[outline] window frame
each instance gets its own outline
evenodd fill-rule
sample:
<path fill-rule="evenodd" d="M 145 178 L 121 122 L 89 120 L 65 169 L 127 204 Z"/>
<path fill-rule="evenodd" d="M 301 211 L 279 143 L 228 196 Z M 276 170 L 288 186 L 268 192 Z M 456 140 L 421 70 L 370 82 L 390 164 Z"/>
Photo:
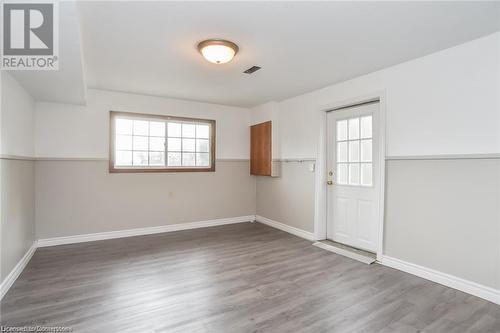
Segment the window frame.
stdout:
<path fill-rule="evenodd" d="M 206 119 L 183 117 L 151 114 L 116 111 L 110 111 L 109 122 L 109 173 L 137 173 L 160 172 L 215 172 L 215 167 L 216 129 L 216 121 L 211 119 Z M 150 121 L 157 120 L 165 121 L 167 127 L 167 125 L 169 120 L 173 122 L 193 123 L 202 124 L 209 124 L 211 133 L 209 137 L 210 143 L 209 153 L 210 165 L 209 167 L 182 167 L 154 166 L 115 166 L 115 156 L 116 152 L 115 148 L 116 144 L 116 118 L 127 118 L 135 120 L 146 120 Z M 165 161 L 167 161 L 167 151 L 165 148 Z M 168 141 L 168 136 L 164 138 Z"/>

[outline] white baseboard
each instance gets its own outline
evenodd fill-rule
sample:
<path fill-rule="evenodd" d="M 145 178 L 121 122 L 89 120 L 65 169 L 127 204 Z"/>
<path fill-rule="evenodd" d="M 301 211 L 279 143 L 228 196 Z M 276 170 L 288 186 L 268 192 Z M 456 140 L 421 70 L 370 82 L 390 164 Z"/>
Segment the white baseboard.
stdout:
<path fill-rule="evenodd" d="M 192 229 L 238 223 L 254 221 L 255 216 L 253 215 L 203 221 L 176 224 L 153 227 L 139 228 L 124 230 L 105 232 L 79 235 L 60 237 L 42 239 L 38 240 L 38 247 L 43 247 L 84 242 L 88 242 L 102 240 L 135 236 L 169 232 Z"/>
<path fill-rule="evenodd" d="M 464 292 L 484 299 L 497 304 L 500 304 L 500 290 L 489 287 L 470 281 L 451 275 L 428 268 L 383 255 L 381 263 L 386 266 L 400 270 L 420 277 Z"/>
<path fill-rule="evenodd" d="M 256 214 L 255 219 L 256 221 L 281 230 L 297 236 L 308 240 L 313 241 L 315 240 L 315 237 L 313 233 L 305 231 L 301 229 L 284 224 L 264 217 L 257 215 Z"/>
<path fill-rule="evenodd" d="M 32 257 L 36 250 L 37 246 L 37 242 L 35 241 L 25 254 L 12 270 L 2 282 L 0 286 L 0 301 L 11 287 L 22 272 Z"/>

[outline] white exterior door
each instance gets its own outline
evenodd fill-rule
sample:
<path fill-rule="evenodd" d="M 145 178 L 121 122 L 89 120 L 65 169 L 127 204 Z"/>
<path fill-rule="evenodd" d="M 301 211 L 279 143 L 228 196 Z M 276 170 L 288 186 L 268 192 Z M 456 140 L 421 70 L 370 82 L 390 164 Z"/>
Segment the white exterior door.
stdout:
<path fill-rule="evenodd" d="M 379 102 L 371 103 L 328 112 L 327 117 L 327 170 L 328 174 L 327 207 L 327 237 L 334 241 L 376 253 L 378 232 L 379 194 L 380 181 L 379 172 L 380 164 L 378 151 L 379 141 L 378 123 L 379 111 Z"/>

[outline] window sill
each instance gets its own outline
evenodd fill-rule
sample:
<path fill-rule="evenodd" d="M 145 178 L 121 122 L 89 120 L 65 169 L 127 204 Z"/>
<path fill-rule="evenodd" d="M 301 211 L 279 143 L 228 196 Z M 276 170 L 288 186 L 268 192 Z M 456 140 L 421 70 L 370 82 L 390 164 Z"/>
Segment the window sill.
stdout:
<path fill-rule="evenodd" d="M 207 168 L 156 168 L 152 167 L 148 168 L 118 167 L 110 166 L 109 173 L 167 173 L 190 172 L 215 172 L 215 166 Z"/>

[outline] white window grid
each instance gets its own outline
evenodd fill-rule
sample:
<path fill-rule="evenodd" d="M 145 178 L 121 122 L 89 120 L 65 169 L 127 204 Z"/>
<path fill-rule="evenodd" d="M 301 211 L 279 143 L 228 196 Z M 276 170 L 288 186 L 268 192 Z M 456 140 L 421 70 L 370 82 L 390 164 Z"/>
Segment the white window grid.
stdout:
<path fill-rule="evenodd" d="M 372 115 L 361 116 L 339 119 L 336 122 L 336 180 L 337 184 L 359 187 L 373 187 L 373 119 Z M 362 142 L 369 142 L 370 144 L 369 159 L 362 160 Z M 362 136 L 362 119 L 369 119 L 370 123 L 370 135 Z M 354 121 L 358 120 L 357 133 L 358 133 L 357 138 L 350 138 L 350 121 Z M 339 130 L 339 123 L 346 121 L 346 128 L 345 139 L 339 139 L 338 128 Z M 339 147 L 339 143 L 346 143 L 346 157 L 345 161 L 339 161 L 340 150 Z M 357 159 L 351 160 L 351 143 L 358 143 Z M 357 167 L 357 181 L 351 181 L 351 170 L 353 170 L 352 166 Z M 369 181 L 363 182 L 363 166 L 368 169 L 369 177 Z M 345 174 L 346 179 L 340 179 L 341 173 L 340 168 L 345 168 L 346 170 Z"/>
<path fill-rule="evenodd" d="M 176 168 L 207 168 L 211 167 L 211 141 L 212 127 L 210 123 L 204 122 L 193 122 L 177 120 L 147 119 L 124 117 L 114 117 L 115 125 L 117 120 L 127 120 L 132 122 L 131 134 L 125 134 L 115 133 L 115 143 L 118 136 L 125 136 L 131 138 L 131 149 L 118 149 L 115 144 L 115 155 L 121 152 L 131 152 L 131 164 L 116 164 L 116 157 L 115 160 L 115 166 L 120 167 L 131 167 L 136 168 L 153 167 Z M 165 136 L 151 135 L 151 123 L 164 123 Z M 135 130 L 136 122 L 147 122 L 147 135 L 143 135 L 135 134 Z M 168 130 L 169 124 L 176 124 L 180 125 L 181 136 L 169 136 Z M 159 138 L 164 140 L 163 149 L 159 150 L 151 149 L 151 138 Z M 147 145 L 147 149 L 135 149 L 135 142 L 134 138 L 146 138 Z M 180 154 L 180 164 L 176 165 L 169 165 L 168 160 L 169 153 Z M 179 139 L 181 144 L 180 150 L 168 150 L 169 139 Z M 163 164 L 156 164 L 151 162 L 151 153 L 163 153 Z M 134 153 L 142 153 L 147 155 L 147 163 L 135 163 Z M 183 135 L 183 125 L 194 125 L 194 136 Z M 184 139 L 190 140 L 194 140 L 194 150 L 184 150 Z M 202 137 L 197 135 L 198 126 L 208 126 L 208 134 Z M 194 155 L 194 164 L 184 164 L 184 155 Z M 206 142 L 207 150 L 198 150 L 198 146 L 197 141 L 201 141 Z M 198 163 L 197 155 L 203 155 L 207 161 L 207 164 Z"/>

